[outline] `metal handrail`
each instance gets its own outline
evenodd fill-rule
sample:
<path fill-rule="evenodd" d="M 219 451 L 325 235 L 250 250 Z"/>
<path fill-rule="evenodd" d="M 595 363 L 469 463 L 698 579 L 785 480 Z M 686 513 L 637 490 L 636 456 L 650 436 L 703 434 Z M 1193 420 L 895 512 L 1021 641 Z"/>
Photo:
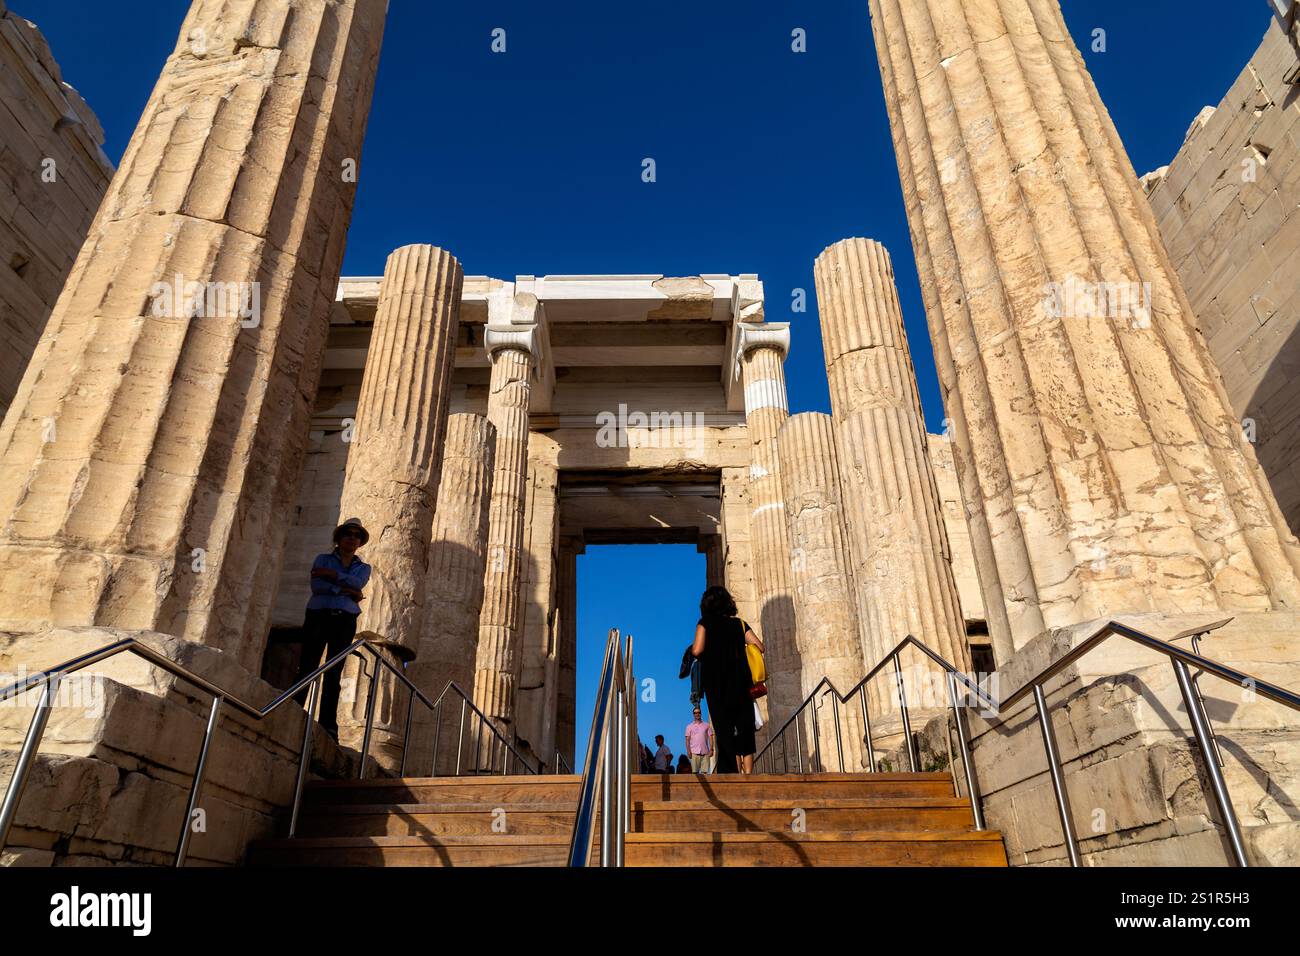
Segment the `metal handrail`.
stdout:
<path fill-rule="evenodd" d="M 288 836 L 296 834 L 323 675 L 357 653 L 364 674 L 369 675 L 361 651 L 368 651 L 376 660 L 375 678 L 382 666 L 410 690 L 401 767 L 404 775 L 410 743 L 412 711 L 417 698 L 427 709 L 439 708 L 434 747 L 434 771 L 441 728 L 441 703 L 451 689 L 462 698 L 462 740 L 467 706 L 529 773 L 539 773 L 541 768 L 535 770 L 454 681 L 450 681 L 434 703 L 376 649 L 387 643 L 363 636 L 292 685 L 261 709 L 175 662 L 135 637 L 126 638 L 69 660 L 0 689 L 0 703 L 44 686 L 10 782 L 0 803 L 0 850 L 5 846 L 44 733 L 59 683 L 70 674 L 123 653 L 131 653 L 190 684 L 213 698 L 189 794 L 173 865 L 182 867 L 187 859 L 193 814 L 196 809 L 211 746 L 223 706 L 227 704 L 254 720 L 263 720 L 311 684 Z M 364 779 L 373 729 L 376 680 L 370 681 L 358 779 Z M 476 735 L 476 771 L 480 738 Z M 457 774 L 460 768 L 459 745 Z"/>
<path fill-rule="evenodd" d="M 637 746 L 635 678 L 632 666 L 633 638 L 629 635 L 624 646 L 616 627 L 609 632 L 599 681 L 570 842 L 569 867 L 589 866 L 595 835 L 596 801 L 600 797 L 601 845 L 600 866 L 623 866 L 625 857 L 625 836 L 630 826 L 631 758 L 633 750 Z"/>
<path fill-rule="evenodd" d="M 783 757 L 788 763 L 783 737 L 792 723 L 801 739 L 800 717 L 822 692 L 829 693 L 839 705 L 861 693 L 866 746 L 871 753 L 871 731 L 864 687 L 891 662 L 897 682 L 909 765 L 915 773 L 919 759 L 908 719 L 908 705 L 903 687 L 900 655 L 909 645 L 919 650 L 946 671 L 951 706 L 957 729 L 967 787 L 977 830 L 985 828 L 968 727 L 962 709 L 971 707 L 970 697 L 984 708 L 985 716 L 1004 724 L 1004 712 L 1027 696 L 1033 696 L 1070 866 L 1082 865 L 1059 750 L 1043 686 L 1114 635 L 1169 657 L 1224 827 L 1235 864 L 1248 867 L 1241 829 L 1222 772 L 1224 766 L 1198 680 L 1207 673 L 1300 712 L 1300 694 L 1199 654 L 1199 639 L 1231 622 L 1231 617 L 1182 631 L 1165 641 L 1112 619 L 1062 657 L 1046 667 L 1001 701 L 910 634 L 844 695 L 824 677 L 762 749 L 755 763 L 767 756 L 770 766 L 776 755 L 767 753 L 780 738 L 783 742 Z M 1172 643 L 1190 637 L 1194 650 L 1186 651 Z M 961 700 L 957 692 L 959 682 L 970 692 Z M 797 755 L 802 772 L 802 738 Z M 874 759 L 868 759 L 869 772 L 876 770 Z M 836 713 L 837 746 L 840 746 L 837 708 Z M 815 710 L 812 729 L 817 733 Z M 843 772 L 842 745 L 839 760 Z M 1188 667 L 1198 669 L 1194 677 Z"/>

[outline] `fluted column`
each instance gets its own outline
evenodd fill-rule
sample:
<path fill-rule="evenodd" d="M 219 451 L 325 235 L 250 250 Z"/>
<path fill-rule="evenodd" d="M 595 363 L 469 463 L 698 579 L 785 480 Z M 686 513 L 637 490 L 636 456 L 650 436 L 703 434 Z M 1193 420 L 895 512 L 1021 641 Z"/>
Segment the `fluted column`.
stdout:
<path fill-rule="evenodd" d="M 362 556 L 373 567 L 357 629 L 378 636 L 404 658 L 415 656 L 421 633 L 428 556 L 443 459 L 463 274 L 459 262 L 446 251 L 427 245 L 409 245 L 390 253 L 381 285 L 356 414 L 356 422 L 341 499 L 341 517 L 357 516 L 373 531 Z M 372 749 L 379 764 L 393 768 L 400 764 L 407 692 L 391 673 L 381 672 L 378 679 Z M 339 715 L 340 742 L 360 746 L 364 739 L 366 702 L 371 688 L 355 656 L 345 664 L 343 701 L 351 704 Z"/>
<path fill-rule="evenodd" d="M 1054 0 L 871 0 L 873 27 L 920 276 L 972 531 L 985 585 L 1006 606 L 1010 642 L 1018 647 L 1046 628 L 1132 611 L 1257 610 L 1300 607 L 1300 555 L 1231 408 L 1121 142 Z"/>
<path fill-rule="evenodd" d="M 0 431 L 0 578 L 8 583 L 0 600 L 0 630 L 31 631 L 52 625 L 92 625 L 158 630 L 223 649 L 256 673 L 268 631 L 269 610 L 302 460 L 355 186 L 349 172 L 359 161 L 385 18 L 385 0 L 239 0 L 193 3 Z"/>
<path fill-rule="evenodd" d="M 454 681 L 469 694 L 473 690 L 487 551 L 489 509 L 495 458 L 495 428 L 484 416 L 459 412 L 448 417 L 446 445 L 432 534 L 425 587 L 425 610 L 416 660 L 407 667 L 407 676 L 432 699 L 441 694 L 449 681 Z M 454 737 L 460 710 L 460 697 L 449 695 L 444 706 L 437 773 L 454 773 L 455 754 Z M 414 721 L 412 753 L 418 755 L 417 770 L 427 767 L 433 751 L 435 715 L 417 705 Z"/>
<path fill-rule="evenodd" d="M 358 516 L 373 531 L 363 555 L 373 568 L 358 627 L 381 634 L 386 640 L 415 649 L 420 639 L 430 543 L 447 435 L 447 423 L 463 275 L 459 262 L 446 251 L 427 245 L 410 245 L 395 250 L 387 259 L 356 414 L 356 423 L 341 500 L 341 516 Z"/>
<path fill-rule="evenodd" d="M 865 676 L 849 562 L 832 418 L 826 414 L 806 413 L 792 416 L 779 431 L 779 456 L 791 552 L 792 579 L 798 652 L 801 662 L 801 697 L 810 694 L 824 676 L 844 694 Z M 845 769 L 851 772 L 868 769 L 860 704 L 855 700 L 842 713 Z M 833 732 L 822 735 L 821 765 L 828 770 L 839 770 Z M 833 728 L 834 704 L 829 698 L 818 703 L 821 727 Z"/>
<path fill-rule="evenodd" d="M 780 481 L 777 434 L 789 416 L 783 363 L 789 348 L 789 326 L 782 323 L 738 324 L 737 334 L 742 337 L 738 348 L 743 376 L 747 428 L 751 443 L 750 495 L 751 513 L 750 531 L 753 553 L 755 582 L 760 611 L 759 636 L 764 641 L 769 675 L 768 722 L 780 725 L 800 702 L 799 681 L 800 665 L 795 640 L 795 625 L 790 568 L 791 553 Z"/>
<path fill-rule="evenodd" d="M 557 575 L 557 594 L 558 616 L 557 620 L 559 671 L 558 675 L 556 748 L 565 756 L 570 768 L 577 767 L 575 748 L 577 716 L 576 709 L 576 673 L 577 557 L 585 552 L 585 543 L 581 536 L 563 536 L 560 541 Z"/>
<path fill-rule="evenodd" d="M 489 517 L 487 563 L 476 666 L 475 704 L 509 736 L 514 721 L 515 693 L 523 662 L 519 638 L 527 478 L 529 407 L 537 325 L 519 325 L 502 328 L 487 327 L 484 343 L 492 363 L 488 415 L 497 432 L 495 465 Z"/>
<path fill-rule="evenodd" d="M 913 635 L 960 669 L 969 670 L 969 651 L 942 520 L 941 505 L 926 446 L 924 423 L 889 255 L 882 245 L 863 239 L 848 239 L 831 246 L 816 259 L 815 272 L 826 362 L 837 435 L 837 451 L 857 597 L 864 663 L 872 668 L 905 637 Z M 892 708 L 897 702 L 888 693 L 883 700 Z"/>

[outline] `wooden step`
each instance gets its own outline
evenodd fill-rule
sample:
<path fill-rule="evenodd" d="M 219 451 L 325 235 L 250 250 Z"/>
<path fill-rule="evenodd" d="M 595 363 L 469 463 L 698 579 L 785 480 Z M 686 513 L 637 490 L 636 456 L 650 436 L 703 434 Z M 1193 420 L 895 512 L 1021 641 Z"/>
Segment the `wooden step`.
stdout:
<path fill-rule="evenodd" d="M 730 833 L 708 832 L 680 833 L 628 833 L 625 856 L 627 866 L 701 867 L 742 866 L 832 866 L 879 867 L 960 866 L 1005 867 L 1008 862 L 1000 833 L 989 831 L 946 832 L 942 831 L 902 830 L 828 833 Z"/>
<path fill-rule="evenodd" d="M 1001 835 L 990 831 L 940 832 L 915 830 L 834 833 L 730 833 L 704 832 L 629 834 L 625 845 L 628 866 L 1007 866 Z M 428 837 L 407 836 L 306 838 L 257 842 L 249 849 L 248 864 L 255 866 L 561 866 L 567 862 L 568 835 L 495 835 Z"/>
<path fill-rule="evenodd" d="M 947 830 L 958 831 L 972 827 L 974 823 L 969 801 L 948 797 L 905 797 L 877 796 L 821 799 L 775 800 L 748 799 L 712 801 L 681 800 L 633 802 L 630 829 L 641 833 L 691 832 L 791 832 L 796 823 L 809 833 L 890 830 Z"/>
<path fill-rule="evenodd" d="M 732 801 L 637 801 L 632 804 L 632 829 L 639 832 L 706 831 L 790 831 L 797 819 L 808 832 L 880 830 L 960 830 L 974 825 L 969 803 L 954 797 L 871 797 L 798 800 L 799 817 L 788 801 L 743 799 Z M 508 834 L 570 834 L 576 807 L 576 798 L 566 804 L 514 803 L 325 805 L 304 811 L 298 833 L 303 837 L 491 835 L 504 825 Z"/>
<path fill-rule="evenodd" d="M 561 867 L 567 865 L 570 836 L 494 834 L 490 836 L 452 836 L 430 837 L 400 836 L 368 837 L 323 837 L 257 841 L 250 846 L 246 861 L 248 866 L 269 867 L 290 866 L 445 867 L 449 866 L 496 867 L 522 866 Z"/>
<path fill-rule="evenodd" d="M 701 800 L 774 799 L 795 807 L 794 799 L 873 796 L 952 796 L 952 780 L 947 773 L 895 773 L 853 774 L 823 773 L 819 774 L 741 775 L 648 774 L 632 776 L 632 800 Z M 480 803 L 498 806 L 507 803 L 575 803 L 581 782 L 577 775 L 457 777 L 314 781 L 305 788 L 304 807 L 332 804 L 454 804 Z"/>
<path fill-rule="evenodd" d="M 574 775 L 482 776 L 466 777 L 400 778 L 316 781 L 309 783 L 304 792 L 304 807 L 343 804 L 483 804 L 493 807 L 508 803 L 564 803 L 577 805 L 581 777 Z"/>
<path fill-rule="evenodd" d="M 874 796 L 953 796 L 952 776 L 945 773 L 891 773 L 857 774 L 820 773 L 816 774 L 748 775 L 695 775 L 689 774 L 653 775 L 633 775 L 633 800 L 713 800 L 762 799 L 782 801 L 787 806 L 798 806 L 798 799 Z"/>
<path fill-rule="evenodd" d="M 366 804 L 325 806 L 304 812 L 299 825 L 300 837 L 425 836 L 499 836 L 504 825 L 504 833 L 520 835 L 569 835 L 572 830 L 576 809 L 576 798 L 565 803 L 543 803 L 536 801 L 519 803 L 423 804 Z"/>

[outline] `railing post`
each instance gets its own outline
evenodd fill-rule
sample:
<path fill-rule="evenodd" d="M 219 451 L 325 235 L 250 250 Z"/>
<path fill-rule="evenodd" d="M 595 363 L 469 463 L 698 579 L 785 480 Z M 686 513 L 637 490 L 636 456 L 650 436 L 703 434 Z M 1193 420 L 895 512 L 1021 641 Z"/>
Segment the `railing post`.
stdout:
<path fill-rule="evenodd" d="M 873 773 L 877 770 L 874 758 L 874 749 L 871 725 L 867 700 L 866 684 L 859 686 L 859 696 L 865 732 L 865 740 L 868 771 Z"/>
<path fill-rule="evenodd" d="M 627 772 L 627 764 L 628 744 L 626 734 L 628 723 L 628 716 L 625 710 L 627 704 L 625 691 L 619 691 L 619 705 L 616 710 L 617 748 L 617 790 L 618 800 L 617 815 L 618 819 L 615 863 L 616 867 L 623 867 L 625 858 L 624 836 L 627 831 L 628 815 L 628 798 L 629 782 Z"/>
<path fill-rule="evenodd" d="M 804 746 L 803 742 L 802 721 L 802 716 L 797 713 L 796 718 L 793 722 L 796 730 L 796 753 L 798 773 L 802 775 L 804 773 L 803 752 Z"/>
<path fill-rule="evenodd" d="M 309 764 L 316 713 L 323 686 L 324 673 L 311 684 L 305 716 L 305 723 L 301 753 L 290 820 L 288 836 L 292 839 L 296 834 L 306 776 Z"/>
<path fill-rule="evenodd" d="M 831 691 L 830 694 L 832 702 L 835 734 L 839 767 L 841 774 L 845 772 L 844 758 L 839 711 L 839 700 L 837 692 Z"/>
<path fill-rule="evenodd" d="M 1067 790 L 1064 783 L 1059 751 L 1050 713 L 1041 684 L 1034 684 L 1033 691 L 1035 700 L 1057 807 L 1061 822 L 1065 845 L 1071 867 L 1081 867 L 1081 859 L 1073 824 L 1071 809 Z"/>
<path fill-rule="evenodd" d="M 603 744 L 601 775 L 601 823 L 602 841 L 600 858 L 602 867 L 610 867 L 612 858 L 611 836 L 613 828 L 611 824 L 613 813 L 613 795 L 612 791 L 613 775 L 613 737 L 608 728 L 602 728 L 605 730 Z"/>
<path fill-rule="evenodd" d="M 41 739 L 45 730 L 61 674 L 56 673 L 48 677 L 27 733 L 2 804 L 0 804 L 0 850 L 6 845 L 21 797 L 32 765 L 38 752 Z"/>
<path fill-rule="evenodd" d="M 438 758 L 440 746 L 440 740 L 443 711 L 444 698 L 440 696 L 437 704 L 434 723 L 435 725 L 435 733 L 430 770 L 430 776 L 434 777 L 438 777 Z"/>
<path fill-rule="evenodd" d="M 825 770 L 825 762 L 820 742 L 819 722 L 817 712 L 817 704 L 815 698 L 811 701 L 810 714 L 812 723 L 813 753 L 816 757 L 816 764 L 814 765 L 810 754 L 810 766 L 814 766 L 813 772 L 819 772 Z"/>
<path fill-rule="evenodd" d="M 459 732 L 457 746 L 457 752 L 455 776 L 461 775 L 463 746 L 464 740 L 466 714 L 468 702 L 467 698 L 462 697 L 462 707 Z"/>
<path fill-rule="evenodd" d="M 379 655 L 375 653 L 374 670 L 368 681 L 369 692 L 367 698 L 365 728 L 358 777 L 359 781 L 364 779 L 368 761 L 374 721 L 374 711 L 379 683 L 381 667 Z M 361 663 L 363 675 L 366 673 L 364 659 Z"/>
<path fill-rule="evenodd" d="M 175 867 L 183 867 L 186 861 L 192 828 L 193 816 L 196 809 L 203 780 L 208 755 L 212 739 L 219 720 L 222 701 L 220 695 L 213 698 L 206 730 L 202 743 L 190 791 L 174 862 Z"/>
<path fill-rule="evenodd" d="M 1204 712 L 1201 708 L 1186 664 L 1180 659 L 1171 657 L 1181 693 L 1192 723 L 1193 731 L 1201 752 L 1211 783 L 1215 799 L 1228 836 L 1233 857 L 1238 867 L 1249 867 L 1239 822 L 1234 810 L 1221 769 L 1215 755 L 1212 735 Z"/>
<path fill-rule="evenodd" d="M 404 735 L 401 761 L 399 773 L 400 778 L 406 776 L 407 759 L 411 740 L 411 730 L 414 704 L 416 699 L 416 693 L 414 688 L 410 688 Z"/>
<path fill-rule="evenodd" d="M 473 775 L 479 775 L 481 768 L 481 747 L 485 730 L 485 718 L 476 711 L 473 720 L 477 722 L 471 726 L 477 728 L 471 731 L 474 740 Z"/>
<path fill-rule="evenodd" d="M 956 687 L 957 683 L 955 676 L 949 671 L 948 676 L 949 692 L 954 715 L 968 793 L 971 803 L 974 822 L 976 830 L 986 829 L 982 806 L 982 796 L 978 784 L 968 729 L 964 721 L 964 714 L 960 706 Z"/>
<path fill-rule="evenodd" d="M 905 690 L 905 684 L 899 655 L 897 651 L 892 655 L 897 689 L 901 710 L 902 723 L 910 770 L 914 773 L 919 771 L 919 756 L 916 751 L 916 745 L 912 735 L 908 705 Z"/>
<path fill-rule="evenodd" d="M 1209 732 L 1210 739 L 1213 745 L 1214 754 L 1220 768 L 1226 767 L 1219 747 L 1217 736 L 1209 719 L 1205 706 L 1204 696 L 1200 688 L 1199 682 L 1202 672 L 1198 671 L 1191 679 L 1196 698 L 1205 726 Z M 1200 646 L 1200 640 L 1205 634 L 1192 635 L 1191 642 L 1194 653 L 1201 657 Z"/>

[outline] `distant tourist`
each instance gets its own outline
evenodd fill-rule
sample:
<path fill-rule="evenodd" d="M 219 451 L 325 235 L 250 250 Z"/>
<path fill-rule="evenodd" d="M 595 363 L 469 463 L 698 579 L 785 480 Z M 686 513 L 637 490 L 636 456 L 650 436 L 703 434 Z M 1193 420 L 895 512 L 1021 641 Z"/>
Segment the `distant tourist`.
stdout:
<path fill-rule="evenodd" d="M 647 746 L 642 743 L 639 744 L 640 756 L 640 772 L 647 774 L 653 772 L 653 766 L 654 760 L 653 755 Z"/>
<path fill-rule="evenodd" d="M 656 772 L 671 772 L 673 753 L 665 746 L 665 738 L 661 735 L 656 735 L 655 740 L 658 748 L 654 755 L 653 765 Z"/>
<path fill-rule="evenodd" d="M 717 771 L 721 773 L 752 773 L 754 755 L 756 750 L 754 708 L 750 693 L 753 682 L 745 650 L 745 644 L 753 644 L 761 651 L 765 648 L 756 634 L 737 617 L 734 599 L 724 587 L 714 586 L 705 591 L 700 602 L 701 616 L 696 628 L 692 652 L 702 663 L 701 674 L 705 697 L 716 733 L 715 743 L 718 755 Z"/>
<path fill-rule="evenodd" d="M 699 772 L 694 769 L 693 764 L 693 760 L 688 759 L 687 755 L 684 753 L 679 756 L 676 768 L 676 773 L 681 774 L 686 774 Z"/>
<path fill-rule="evenodd" d="M 683 760 L 689 755 L 690 772 L 700 774 L 709 773 L 714 749 L 712 724 L 703 722 L 700 709 L 697 705 L 693 710 L 693 719 L 685 728 L 686 751 L 683 755 Z"/>
<path fill-rule="evenodd" d="M 334 551 L 320 555 L 315 559 L 311 572 L 311 597 L 308 601 L 303 628 L 304 637 L 298 679 L 304 678 L 320 665 L 323 651 L 329 659 L 347 648 L 355 638 L 363 591 L 369 580 L 371 567 L 357 556 L 356 551 L 368 542 L 370 536 L 358 518 L 350 518 L 337 527 L 333 533 Z M 324 673 L 318 721 L 336 740 L 338 735 L 337 712 L 342 664 Z M 305 687 L 297 698 L 302 704 L 308 691 Z"/>

